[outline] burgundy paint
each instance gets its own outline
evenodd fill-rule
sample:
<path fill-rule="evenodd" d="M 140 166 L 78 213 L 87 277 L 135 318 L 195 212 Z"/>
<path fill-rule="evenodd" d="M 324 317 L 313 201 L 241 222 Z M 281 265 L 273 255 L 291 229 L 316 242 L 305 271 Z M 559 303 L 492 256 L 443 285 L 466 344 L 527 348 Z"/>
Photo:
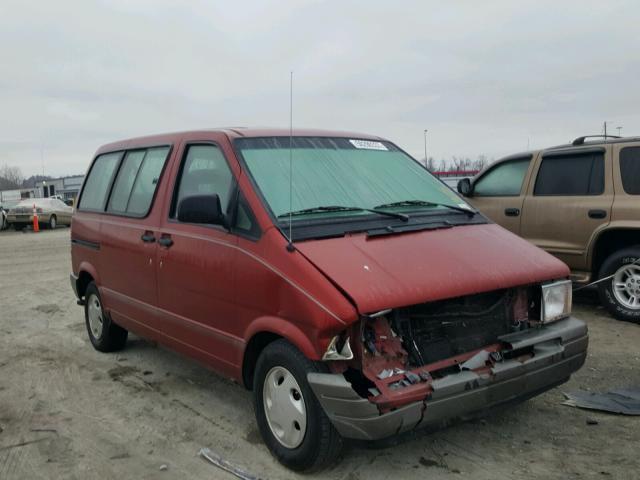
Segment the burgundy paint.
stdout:
<path fill-rule="evenodd" d="M 539 282 L 552 279 L 567 278 L 569 271 L 565 264 L 529 243 L 494 224 L 460 226 L 452 228 L 369 238 L 364 234 L 298 243 L 297 248 L 354 299 L 361 313 L 371 313 L 384 309 L 410 305 Z"/>
<path fill-rule="evenodd" d="M 286 130 L 227 129 L 167 134 L 116 142 L 99 148 L 98 153 L 165 144 L 173 146 L 148 217 L 136 220 L 114 215 L 76 211 L 72 226 L 72 238 L 101 244 L 99 252 L 78 244 L 72 244 L 72 264 L 74 274 L 88 273 L 94 278 L 103 297 L 103 304 L 115 321 L 130 330 L 193 357 L 235 380 L 242 380 L 242 364 L 246 347 L 253 336 L 266 331 L 285 337 L 311 359 L 319 360 L 333 336 L 358 320 L 359 313 L 524 284 L 568 276 L 568 269 L 559 261 L 494 225 L 472 226 L 368 239 L 364 235 L 297 243 L 298 252 L 287 252 L 287 241 L 274 226 L 236 158 L 230 141 L 241 136 L 289 136 Z M 170 201 L 180 163 L 188 142 L 215 142 L 220 146 L 263 232 L 258 242 L 233 235 L 221 228 L 181 224 L 169 219 Z M 298 129 L 294 135 L 338 136 L 377 139 L 368 135 Z M 175 244 L 170 248 L 141 242 L 140 236 L 148 231 L 157 238 L 170 235 Z M 336 283 L 356 301 L 357 307 L 336 287 Z"/>

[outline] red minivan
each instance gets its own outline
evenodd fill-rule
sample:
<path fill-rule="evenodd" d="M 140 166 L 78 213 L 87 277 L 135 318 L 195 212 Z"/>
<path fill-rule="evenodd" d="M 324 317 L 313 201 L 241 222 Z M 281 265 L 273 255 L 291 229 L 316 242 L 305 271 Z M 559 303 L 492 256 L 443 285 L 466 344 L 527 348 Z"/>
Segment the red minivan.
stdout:
<path fill-rule="evenodd" d="M 124 348 L 129 331 L 195 358 L 207 366 L 253 390 L 257 422 L 265 443 L 280 462 L 295 470 L 319 469 L 335 460 L 344 438 L 372 440 L 427 426 L 434 426 L 530 397 L 562 383 L 585 362 L 588 340 L 586 324 L 570 315 L 572 294 L 568 268 L 560 261 L 488 220 L 397 146 L 382 138 L 361 134 L 307 130 L 294 131 L 232 128 L 149 136 L 101 146 L 87 173 L 72 224 L 72 286 L 85 312 L 88 335 L 95 349 L 106 352 Z"/>

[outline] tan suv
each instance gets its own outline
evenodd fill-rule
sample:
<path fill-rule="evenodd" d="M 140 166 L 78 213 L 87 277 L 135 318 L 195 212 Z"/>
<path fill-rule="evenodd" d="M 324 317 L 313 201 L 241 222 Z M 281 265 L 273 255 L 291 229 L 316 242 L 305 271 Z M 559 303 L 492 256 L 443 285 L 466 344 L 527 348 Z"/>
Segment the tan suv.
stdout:
<path fill-rule="evenodd" d="M 489 218 L 559 258 L 571 268 L 573 282 L 584 284 L 606 278 L 598 284 L 601 301 L 616 319 L 640 322 L 640 137 L 589 137 L 578 137 L 570 144 L 510 156 L 499 160 L 482 171 L 471 180 L 463 178 L 458 185 L 458 191 Z"/>

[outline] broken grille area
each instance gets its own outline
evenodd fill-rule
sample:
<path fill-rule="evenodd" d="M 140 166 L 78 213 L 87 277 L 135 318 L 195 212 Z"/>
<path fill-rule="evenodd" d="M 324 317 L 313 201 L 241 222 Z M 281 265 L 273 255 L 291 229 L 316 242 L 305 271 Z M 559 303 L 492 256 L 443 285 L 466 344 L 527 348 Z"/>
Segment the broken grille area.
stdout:
<path fill-rule="evenodd" d="M 392 322 L 394 331 L 400 335 L 405 349 L 409 355 L 410 366 L 420 366 L 428 364 L 460 354 L 469 352 L 497 342 L 498 337 L 514 330 L 519 323 L 514 321 L 513 303 L 516 296 L 514 290 L 501 290 L 412 306 L 395 310 Z"/>

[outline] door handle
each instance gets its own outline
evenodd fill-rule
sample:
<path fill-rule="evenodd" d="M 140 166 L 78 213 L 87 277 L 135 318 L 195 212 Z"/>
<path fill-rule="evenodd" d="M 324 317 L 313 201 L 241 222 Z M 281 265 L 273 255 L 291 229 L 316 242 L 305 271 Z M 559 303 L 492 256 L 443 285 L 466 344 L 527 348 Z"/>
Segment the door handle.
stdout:
<path fill-rule="evenodd" d="M 593 209 L 588 211 L 588 215 L 590 218 L 597 219 L 602 219 L 606 218 L 607 214 L 608 213 L 604 210 L 597 209 Z"/>
<path fill-rule="evenodd" d="M 141 240 L 146 243 L 152 243 L 156 241 L 155 237 L 152 232 L 146 232 L 141 236 Z"/>
<path fill-rule="evenodd" d="M 159 245 L 160 245 L 167 248 L 171 247 L 173 244 L 174 243 L 170 236 L 162 236 L 158 241 Z"/>
<path fill-rule="evenodd" d="M 516 217 L 520 215 L 520 209 L 518 208 L 506 208 L 504 212 L 506 216 L 511 216 Z"/>

